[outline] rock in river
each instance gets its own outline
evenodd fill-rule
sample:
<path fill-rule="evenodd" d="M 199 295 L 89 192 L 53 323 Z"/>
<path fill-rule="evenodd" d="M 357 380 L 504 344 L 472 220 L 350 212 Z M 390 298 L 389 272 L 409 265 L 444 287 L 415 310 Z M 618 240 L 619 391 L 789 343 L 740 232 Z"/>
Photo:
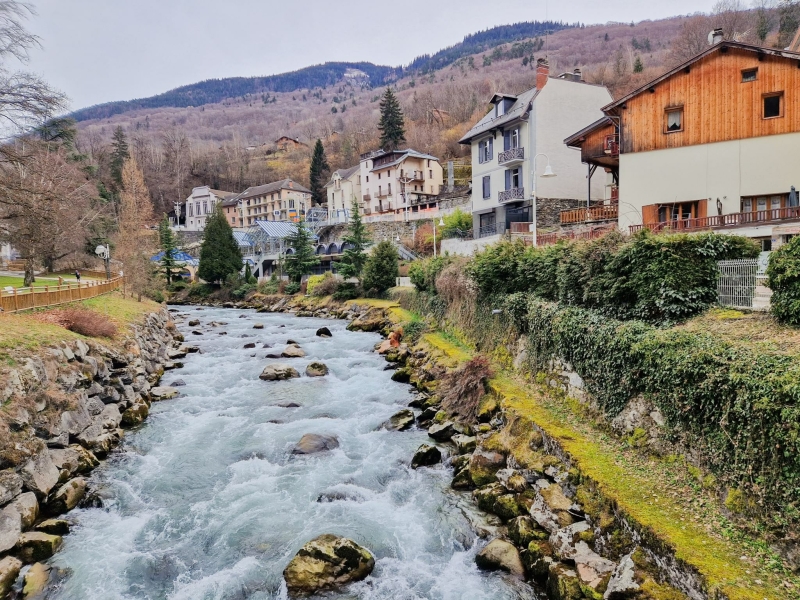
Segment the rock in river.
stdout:
<path fill-rule="evenodd" d="M 437 447 L 425 444 L 422 444 L 414 455 L 410 466 L 414 469 L 425 466 L 431 466 L 439 463 L 442 457 L 440 451 Z"/>
<path fill-rule="evenodd" d="M 298 552 L 283 572 L 290 596 L 312 594 L 337 587 L 366 578 L 373 571 L 375 560 L 371 553 L 351 540 L 329 534 L 325 534 L 305 544 Z"/>
<path fill-rule="evenodd" d="M 171 399 L 176 397 L 180 394 L 179 390 L 173 387 L 162 386 L 158 386 L 151 389 L 150 392 L 151 399 L 154 401 L 158 401 Z"/>
<path fill-rule="evenodd" d="M 4 597 L 11 589 L 16 580 L 22 566 L 22 562 L 15 558 L 9 556 L 0 560 L 0 597 Z"/>
<path fill-rule="evenodd" d="M 475 560 L 478 567 L 484 570 L 501 570 L 507 572 L 520 579 L 524 579 L 525 575 L 525 570 L 521 560 L 519 552 L 515 546 L 509 542 L 501 539 L 496 539 L 491 542 L 476 556 Z"/>
<path fill-rule="evenodd" d="M 415 422 L 415 417 L 413 411 L 409 409 L 404 409 L 394 415 L 387 421 L 383 423 L 382 428 L 393 431 L 404 431 L 410 428 Z"/>
<path fill-rule="evenodd" d="M 262 380 L 267 381 L 284 380 L 292 378 L 297 378 L 300 376 L 297 370 L 288 365 L 282 364 L 275 364 L 266 366 L 259 377 Z"/>
<path fill-rule="evenodd" d="M 455 433 L 454 424 L 452 421 L 445 421 L 444 423 L 438 424 L 433 424 L 428 431 L 428 435 L 435 440 L 443 442 L 451 439 Z"/>
<path fill-rule="evenodd" d="M 328 338 L 332 337 L 332 334 L 328 327 L 323 327 L 317 330 L 315 335 L 318 337 L 324 337 Z"/>
<path fill-rule="evenodd" d="M 305 434 L 293 449 L 291 454 L 301 454 L 301 455 L 317 453 L 334 449 L 339 447 L 339 442 L 336 436 L 315 434 Z"/>
<path fill-rule="evenodd" d="M 281 355 L 283 358 L 301 358 L 306 356 L 306 354 L 297 344 L 288 345 Z"/>
<path fill-rule="evenodd" d="M 324 363 L 318 362 L 311 362 L 306 368 L 305 372 L 306 376 L 311 377 L 321 377 L 325 376 L 329 373 L 329 369 Z"/>

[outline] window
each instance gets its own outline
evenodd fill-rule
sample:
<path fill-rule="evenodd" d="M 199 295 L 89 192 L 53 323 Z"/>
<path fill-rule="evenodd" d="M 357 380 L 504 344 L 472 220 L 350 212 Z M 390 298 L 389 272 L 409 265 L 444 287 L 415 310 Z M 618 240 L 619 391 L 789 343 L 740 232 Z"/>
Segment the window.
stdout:
<path fill-rule="evenodd" d="M 289 199 L 288 203 L 288 207 L 291 208 L 295 208 L 295 203 L 294 199 Z"/>
<path fill-rule="evenodd" d="M 479 143 L 479 163 L 483 164 L 491 161 L 493 157 L 493 138 L 490 138 Z"/>
<path fill-rule="evenodd" d="M 193 209 L 191 204 L 189 203 L 187 203 L 188 211 L 188 216 L 192 217 L 193 215 Z"/>
<path fill-rule="evenodd" d="M 483 194 L 483 199 L 488 199 L 491 197 L 491 193 L 490 176 L 487 175 L 482 178 Z"/>
<path fill-rule="evenodd" d="M 741 200 L 741 212 L 744 213 L 776 211 L 789 206 L 788 198 L 788 194 L 774 194 L 769 196 L 743 197 Z"/>
<path fill-rule="evenodd" d="M 378 178 L 380 181 L 381 177 L 381 173 L 378 173 Z"/>
<path fill-rule="evenodd" d="M 761 244 L 761 251 L 764 252 L 768 252 L 772 251 L 772 240 L 771 238 L 769 239 L 764 239 L 760 240 Z"/>
<path fill-rule="evenodd" d="M 742 82 L 749 82 L 756 81 L 757 77 L 758 69 L 750 69 L 742 71 Z"/>
<path fill-rule="evenodd" d="M 516 189 L 521 187 L 521 176 L 519 167 L 514 169 L 510 169 L 505 171 L 505 180 L 506 190 Z"/>
<path fill-rule="evenodd" d="M 666 132 L 669 133 L 678 132 L 683 130 L 683 108 L 676 108 L 666 110 Z"/>
<path fill-rule="evenodd" d="M 389 183 L 387 187 L 388 187 L 388 189 L 387 194 L 390 195 L 392 194 L 391 185 L 391 183 Z"/>
<path fill-rule="evenodd" d="M 516 149 L 520 147 L 520 131 L 518 127 L 512 130 L 508 130 L 504 132 L 504 150 L 507 151 L 512 149 Z"/>
<path fill-rule="evenodd" d="M 198 216 L 202 214 L 200 210 L 200 203 L 199 201 L 195 203 L 195 212 L 196 216 Z"/>
<path fill-rule="evenodd" d="M 782 92 L 773 94 L 765 95 L 763 99 L 763 118 L 766 119 L 780 117 L 782 116 L 783 101 L 782 103 L 783 94 Z"/>
<path fill-rule="evenodd" d="M 429 170 L 429 175 L 430 179 L 433 179 L 433 170 L 431 170 L 433 169 Z"/>

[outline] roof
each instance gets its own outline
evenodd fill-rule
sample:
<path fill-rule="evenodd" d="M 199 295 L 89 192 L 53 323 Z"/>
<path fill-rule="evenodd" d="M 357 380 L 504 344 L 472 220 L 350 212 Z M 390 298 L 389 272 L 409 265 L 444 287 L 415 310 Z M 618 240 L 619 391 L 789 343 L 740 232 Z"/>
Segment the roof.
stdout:
<path fill-rule="evenodd" d="M 233 235 L 237 243 L 241 247 L 251 247 L 255 244 L 252 238 L 247 232 L 241 231 L 237 231 L 233 230 Z"/>
<path fill-rule="evenodd" d="M 185 263 L 190 266 L 197 267 L 199 264 L 199 260 L 184 252 L 176 250 L 172 252 L 172 258 L 177 261 L 181 263 Z M 162 260 L 165 254 L 163 251 L 158 254 L 152 257 L 150 261 L 157 262 Z"/>
<path fill-rule="evenodd" d="M 565 144 L 570 147 L 576 147 L 583 138 L 590 133 L 598 129 L 614 124 L 613 120 L 609 116 L 605 116 L 598 120 L 564 140 Z"/>
<path fill-rule="evenodd" d="M 283 180 L 259 186 L 249 188 L 243 192 L 237 197 L 240 199 L 244 199 L 275 192 L 283 189 L 287 189 L 304 193 L 311 193 L 311 190 L 308 189 L 290 179 L 285 179 Z M 292 183 L 291 187 L 288 185 Z"/>
<path fill-rule="evenodd" d="M 238 203 L 241 195 L 241 194 L 236 194 L 229 197 L 222 201 L 221 206 L 224 207 L 236 206 Z"/>
<path fill-rule="evenodd" d="M 438 162 L 438 158 L 434 156 L 418 152 L 412 149 L 408 149 L 404 150 L 400 150 L 391 152 L 387 152 L 382 155 L 376 156 L 371 158 L 374 166 L 374 159 L 392 153 L 400 153 L 397 159 L 389 163 L 382 164 L 377 167 L 373 166 L 371 172 L 384 169 L 395 166 L 402 162 L 407 158 L 411 157 L 416 158 L 435 160 Z"/>
<path fill-rule="evenodd" d="M 664 81 L 702 59 L 718 51 L 727 51 L 727 49 L 736 49 L 755 53 L 761 55 L 770 55 L 793 60 L 800 60 L 800 53 L 763 47 L 755 45 L 731 41 L 723 41 L 711 47 L 639 88 L 606 106 L 602 109 L 605 113 L 619 107 L 628 101 Z"/>
<path fill-rule="evenodd" d="M 498 101 L 502 99 L 512 99 L 516 101 L 519 97 L 516 95 L 500 93 L 495 93 L 495 94 L 490 101 L 490 103 L 494 104 Z"/>
<path fill-rule="evenodd" d="M 325 187 L 333 186 L 333 176 L 338 174 L 341 179 L 347 179 L 360 170 L 360 165 L 356 165 L 356 166 L 345 169 L 338 169 L 332 173 L 331 178 Z"/>
<path fill-rule="evenodd" d="M 482 119 L 458 141 L 462 144 L 468 144 L 476 137 L 492 130 L 496 128 L 512 122 L 522 117 L 528 110 L 538 93 L 537 88 L 533 88 L 519 95 L 511 108 L 502 115 L 498 117 L 494 117 L 494 111 L 491 111 Z M 509 97 L 505 95 L 497 94 L 492 99 L 500 97 Z"/>
<path fill-rule="evenodd" d="M 287 221 L 274 221 L 258 220 L 255 225 L 264 233 L 269 237 L 280 238 L 285 238 L 294 233 L 297 227 L 295 223 Z"/>
<path fill-rule="evenodd" d="M 295 138 L 290 137 L 284 135 L 277 139 L 274 143 L 277 143 L 283 140 L 288 140 L 301 145 L 307 145 Z"/>
<path fill-rule="evenodd" d="M 219 190 L 209 189 L 210 192 L 215 195 L 222 198 L 228 198 L 228 197 L 236 195 L 234 192 L 223 191 Z"/>

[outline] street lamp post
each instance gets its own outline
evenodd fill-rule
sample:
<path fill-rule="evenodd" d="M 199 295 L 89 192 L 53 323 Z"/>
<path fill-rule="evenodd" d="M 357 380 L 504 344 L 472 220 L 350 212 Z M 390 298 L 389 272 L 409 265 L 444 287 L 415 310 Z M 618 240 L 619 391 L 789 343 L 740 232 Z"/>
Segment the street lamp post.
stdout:
<path fill-rule="evenodd" d="M 432 222 L 433 226 L 433 248 L 434 258 L 436 258 L 437 254 L 436 232 L 436 228 L 437 224 L 434 218 Z M 440 228 L 445 226 L 443 219 L 444 218 L 440 218 L 439 223 Z"/>
<path fill-rule="evenodd" d="M 543 153 L 539 153 L 533 157 L 532 197 L 533 217 L 530 229 L 533 234 L 533 246 L 536 247 L 538 242 L 537 237 L 537 201 L 536 178 L 537 173 L 536 168 L 536 160 L 540 155 L 546 158 L 548 162 L 544 172 L 541 176 L 543 178 L 549 178 L 556 177 L 556 174 L 554 173 L 550 164 L 548 155 Z"/>
<path fill-rule="evenodd" d="M 406 176 L 402 176 L 397 178 L 402 186 L 402 194 L 404 202 L 404 207 L 405 221 L 408 222 L 408 199 L 406 191 L 406 186 L 415 179 Z"/>
<path fill-rule="evenodd" d="M 106 245 L 98 245 L 95 251 L 96 255 L 104 260 L 106 275 L 106 279 L 109 280 L 111 279 L 110 274 L 110 247 L 107 243 Z"/>

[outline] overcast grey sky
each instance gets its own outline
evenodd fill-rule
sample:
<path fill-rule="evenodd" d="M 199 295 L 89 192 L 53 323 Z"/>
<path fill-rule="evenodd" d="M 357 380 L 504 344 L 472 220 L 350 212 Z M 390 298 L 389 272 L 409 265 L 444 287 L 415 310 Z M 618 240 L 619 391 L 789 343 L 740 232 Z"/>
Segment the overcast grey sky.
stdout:
<path fill-rule="evenodd" d="M 401 65 L 421 54 L 431 53 L 461 40 L 465 35 L 500 24 L 546 18 L 545 0 L 406 0 L 400 3 L 377 0 L 33 0 L 39 14 L 29 22 L 30 29 L 42 38 L 43 49 L 34 52 L 29 68 L 69 95 L 73 109 L 108 101 L 145 97 L 208 78 L 274 74 L 328 61 L 368 61 L 378 64 Z M 660 18 L 709 10 L 715 0 L 549 0 L 548 13 L 551 19 L 590 24 Z"/>

